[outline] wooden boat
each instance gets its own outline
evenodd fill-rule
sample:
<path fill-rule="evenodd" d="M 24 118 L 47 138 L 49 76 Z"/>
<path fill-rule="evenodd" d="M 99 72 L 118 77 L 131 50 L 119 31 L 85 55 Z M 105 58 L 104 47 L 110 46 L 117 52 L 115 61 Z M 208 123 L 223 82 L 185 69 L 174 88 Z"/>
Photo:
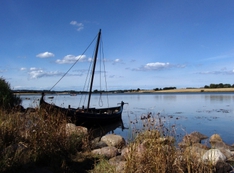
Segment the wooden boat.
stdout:
<path fill-rule="evenodd" d="M 44 99 L 44 94 L 43 92 L 40 101 L 40 107 L 46 108 L 48 110 L 55 111 L 53 110 L 58 110 L 63 113 L 73 122 L 78 125 L 89 126 L 93 126 L 98 125 L 96 126 L 103 125 L 107 125 L 114 122 L 122 120 L 122 113 L 124 104 L 123 100 L 119 106 L 107 108 L 90 108 L 90 103 L 92 92 L 92 87 L 94 78 L 96 62 L 97 58 L 99 45 L 101 34 L 101 29 L 98 34 L 97 42 L 96 47 L 93 63 L 93 66 L 91 79 L 89 92 L 88 103 L 86 108 L 84 107 L 75 109 L 68 106 L 68 108 L 64 108 L 51 104 L 47 103 Z"/>

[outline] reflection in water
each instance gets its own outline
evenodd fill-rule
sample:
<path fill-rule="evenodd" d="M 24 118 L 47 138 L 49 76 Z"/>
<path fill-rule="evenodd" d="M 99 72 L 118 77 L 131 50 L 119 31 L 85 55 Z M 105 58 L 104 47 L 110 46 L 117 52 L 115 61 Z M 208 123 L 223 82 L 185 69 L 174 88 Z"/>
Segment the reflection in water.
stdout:
<path fill-rule="evenodd" d="M 100 137 L 100 138 L 108 133 L 112 133 L 113 134 L 117 128 L 121 128 L 122 130 L 122 131 L 128 128 L 124 127 L 123 121 L 121 119 L 120 121 L 114 122 L 104 126 L 100 126 L 95 128 L 90 128 L 89 130 L 91 134 L 92 138 Z"/>
<path fill-rule="evenodd" d="M 195 93 L 161 94 L 151 94 L 115 94 L 109 95 L 110 106 L 114 106 L 121 101 L 129 103 L 129 105 L 125 105 L 122 117 L 124 125 L 130 128 L 129 130 L 126 129 L 122 131 L 120 128 L 116 128 L 114 132 L 116 134 L 122 135 L 126 140 L 131 133 L 131 123 L 129 121 L 136 122 L 136 120 L 141 121 L 141 117 L 147 116 L 150 111 L 153 115 L 157 115 L 159 113 L 166 118 L 168 124 L 176 124 L 177 130 L 183 132 L 190 133 L 193 131 L 198 131 L 208 136 L 210 136 L 215 133 L 220 134 L 224 141 L 231 144 L 234 143 L 233 135 L 234 137 L 234 93 Z M 70 104 L 73 107 L 77 107 L 80 99 L 80 94 L 73 98 L 69 95 L 50 95 L 54 97 L 53 102 L 57 105 L 66 107 Z M 29 99 L 23 99 L 23 107 L 34 107 L 38 105 L 38 99 L 41 95 L 25 95 L 24 98 L 31 98 Z M 93 99 L 98 101 L 99 96 L 94 95 Z M 99 104 L 93 101 L 92 105 L 97 105 Z"/>
<path fill-rule="evenodd" d="M 233 99 L 232 96 L 228 95 L 206 95 L 205 98 L 206 100 L 210 100 L 212 102 L 221 102 L 226 101 L 224 102 L 231 101 Z"/>
<path fill-rule="evenodd" d="M 167 101 L 168 100 L 172 101 L 176 101 L 177 96 L 175 95 L 165 95 L 164 94 L 163 99 Z"/>
<path fill-rule="evenodd" d="M 160 94 L 158 95 L 154 95 L 155 100 L 159 101 L 160 100 L 167 100 L 176 101 L 177 95 L 175 94 Z"/>

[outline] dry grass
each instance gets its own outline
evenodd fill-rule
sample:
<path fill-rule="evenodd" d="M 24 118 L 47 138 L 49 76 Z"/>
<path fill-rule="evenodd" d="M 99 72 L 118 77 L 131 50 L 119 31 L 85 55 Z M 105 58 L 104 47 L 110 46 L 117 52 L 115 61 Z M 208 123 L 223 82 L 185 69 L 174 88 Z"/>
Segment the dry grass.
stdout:
<path fill-rule="evenodd" d="M 110 164 L 109 164 L 108 160 L 104 159 L 105 158 L 100 158 L 94 165 L 94 169 L 88 172 L 91 173 L 117 173 L 117 172 L 114 166 Z"/>
<path fill-rule="evenodd" d="M 54 172 L 87 172 L 88 169 L 91 173 L 102 172 L 116 172 L 115 168 L 109 164 L 107 160 L 103 159 L 98 160 L 89 154 L 89 140 L 87 136 L 80 136 L 74 135 L 67 137 L 65 130 L 65 126 L 67 122 L 61 114 L 53 112 L 48 113 L 44 110 L 37 110 L 28 114 L 15 112 L 7 113 L 3 110 L 0 110 L 0 172 L 29 172 L 38 168 L 45 168 Z M 126 155 L 126 164 L 125 173 L 139 173 L 143 172 L 150 173 L 180 173 L 184 172 L 193 173 L 211 173 L 213 169 L 212 165 L 207 165 L 197 160 L 193 153 L 188 153 L 184 154 L 176 145 L 177 134 L 174 126 L 166 127 L 159 114 L 154 116 L 150 115 L 137 121 L 142 124 L 141 130 L 137 129 L 133 124 L 132 128 L 133 136 L 135 136 L 134 140 L 128 144 L 128 151 Z M 88 154 L 84 154 L 86 150 Z"/>
<path fill-rule="evenodd" d="M 127 154 L 125 155 L 126 161 L 124 172 L 127 173 L 191 173 L 214 173 L 214 166 L 206 164 L 202 162 L 196 157 L 196 153 L 189 152 L 185 153 L 182 149 L 178 148 L 176 144 L 176 140 L 180 135 L 176 135 L 176 130 L 174 126 L 168 127 L 164 126 L 164 121 L 158 113 L 155 117 L 151 113 L 150 116 L 145 116 L 139 120 L 135 120 L 135 122 L 131 122 L 131 128 L 133 134 L 130 136 L 135 136 L 134 140 L 128 144 Z M 91 172 L 101 172 L 116 173 L 116 169 L 111 166 L 107 160 L 101 160 L 100 163 L 95 164 L 95 169 Z M 136 124 L 141 123 L 143 125 L 138 129 Z"/>
<path fill-rule="evenodd" d="M 176 147 L 176 140 L 180 135 L 176 135 L 176 130 L 174 126 L 168 127 L 165 126 L 164 123 L 159 114 L 155 116 L 152 115 L 146 118 L 140 120 L 143 126 L 143 130 L 139 132 L 139 130 L 133 129 L 133 132 L 137 132 L 137 136 L 134 141 L 130 143 L 127 156 L 126 173 L 139 173 L 143 172 L 150 173 L 182 173 L 186 172 L 193 173 L 199 173 L 201 172 L 206 173 L 210 173 L 213 171 L 213 167 L 211 165 L 207 165 L 197 159 L 196 158 L 193 153 L 187 154 L 189 153 L 184 154 L 182 150 Z"/>
<path fill-rule="evenodd" d="M 74 135 L 67 137 L 65 129 L 66 121 L 63 115 L 59 114 L 53 115 L 53 111 L 49 116 L 46 111 L 42 110 L 36 110 L 35 112 L 27 113 L 23 113 L 15 112 L 7 113 L 3 110 L 0 110 L 0 172 L 25 172 L 42 167 L 48 167 L 51 171 L 60 172 L 73 172 L 69 166 L 69 164 L 73 163 L 72 157 L 79 151 L 84 151 L 84 146 L 87 146 L 88 140 L 87 136 L 80 136 Z"/>

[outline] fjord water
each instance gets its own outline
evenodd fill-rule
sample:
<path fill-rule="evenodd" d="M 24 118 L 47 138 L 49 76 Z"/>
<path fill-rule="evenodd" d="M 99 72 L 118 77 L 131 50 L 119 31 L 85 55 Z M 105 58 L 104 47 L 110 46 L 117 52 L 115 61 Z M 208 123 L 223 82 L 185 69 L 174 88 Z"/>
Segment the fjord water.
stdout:
<path fill-rule="evenodd" d="M 124 110 L 122 116 L 125 129 L 118 128 L 114 130 L 114 133 L 122 135 L 126 139 L 132 137 L 132 131 L 138 129 L 142 129 L 141 117 L 145 117 L 149 114 L 158 117 L 158 115 L 163 119 L 165 124 L 169 127 L 175 127 L 177 135 L 181 135 L 182 136 L 193 131 L 197 131 L 209 137 L 214 133 L 218 133 L 227 144 L 234 144 L 234 93 L 226 92 L 222 93 L 148 93 L 144 94 L 140 93 L 108 94 L 109 106 L 115 106 L 122 101 L 129 104 L 124 105 Z M 45 100 L 50 103 L 53 103 L 59 106 L 66 107 L 70 106 L 76 108 L 79 106 L 81 95 L 78 94 L 77 96 L 63 95 L 46 95 Z M 20 95 L 23 100 L 22 106 L 26 107 L 38 107 L 40 95 Z M 101 98 L 99 94 L 94 94 L 92 98 L 91 106 L 96 107 L 107 107 L 107 98 L 104 93 Z"/>

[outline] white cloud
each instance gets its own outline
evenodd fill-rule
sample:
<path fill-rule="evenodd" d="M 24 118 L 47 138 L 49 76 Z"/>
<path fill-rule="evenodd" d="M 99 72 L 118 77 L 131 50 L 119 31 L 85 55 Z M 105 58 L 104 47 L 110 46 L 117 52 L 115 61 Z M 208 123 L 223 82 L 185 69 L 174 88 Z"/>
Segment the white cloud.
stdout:
<path fill-rule="evenodd" d="M 33 67 L 31 67 L 30 70 L 31 71 L 37 70 L 37 68 Z"/>
<path fill-rule="evenodd" d="M 84 24 L 83 23 L 79 23 L 76 21 L 71 21 L 70 24 L 76 26 L 77 27 L 77 31 L 80 31 L 84 29 Z"/>
<path fill-rule="evenodd" d="M 36 56 L 36 57 L 41 58 L 45 58 L 54 57 L 55 55 L 53 53 L 49 52 L 43 52 L 45 53 L 41 53 L 37 55 Z"/>
<path fill-rule="evenodd" d="M 19 69 L 21 70 L 19 71 L 25 71 L 27 69 L 23 67 Z"/>
<path fill-rule="evenodd" d="M 226 75 L 233 75 L 234 74 L 234 70 L 224 70 L 220 69 L 222 70 L 212 71 L 203 71 L 196 73 L 199 74 L 204 74 L 204 75 L 208 74 L 212 74 L 219 75 L 217 74 Z"/>
<path fill-rule="evenodd" d="M 147 63 L 144 67 L 144 69 L 149 70 L 157 70 L 165 68 L 170 66 L 171 65 L 167 62 L 168 63 L 156 62 L 154 63 Z"/>
<path fill-rule="evenodd" d="M 138 71 L 144 71 L 155 70 L 159 70 L 173 68 L 184 68 L 187 66 L 184 64 L 171 64 L 167 62 L 166 63 L 162 62 L 154 62 L 152 63 L 147 63 L 147 64 L 142 66 L 138 68 L 134 68 L 131 70 Z"/>
<path fill-rule="evenodd" d="M 42 69 L 33 67 L 31 69 L 30 67 L 29 74 L 29 75 L 31 79 L 35 79 L 43 77 L 56 76 L 62 75 L 63 73 L 57 71 L 53 71 L 47 72 Z"/>
<path fill-rule="evenodd" d="M 56 63 L 61 64 L 70 64 L 75 62 L 79 60 L 80 61 L 85 61 L 86 60 L 86 56 L 84 55 L 75 56 L 73 55 L 67 55 L 62 59 L 58 59 L 57 58 Z"/>
<path fill-rule="evenodd" d="M 112 65 L 113 63 L 113 65 L 118 64 L 124 64 L 121 59 L 117 58 L 114 60 L 113 61 Z M 107 62 L 110 60 L 105 60 Z"/>

